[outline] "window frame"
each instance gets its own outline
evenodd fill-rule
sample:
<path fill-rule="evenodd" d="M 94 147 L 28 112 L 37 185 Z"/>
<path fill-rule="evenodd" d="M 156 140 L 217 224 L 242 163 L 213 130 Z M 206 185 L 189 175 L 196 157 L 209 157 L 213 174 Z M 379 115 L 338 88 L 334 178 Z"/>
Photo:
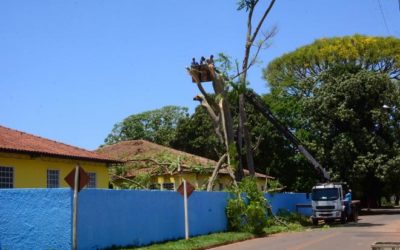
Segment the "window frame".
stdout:
<path fill-rule="evenodd" d="M 149 185 L 149 189 L 152 190 L 160 190 L 160 188 L 161 188 L 159 183 L 152 183 Z"/>
<path fill-rule="evenodd" d="M 46 172 L 46 187 L 49 188 L 60 188 L 60 170 L 58 169 L 52 169 L 48 168 Z M 55 173 L 57 173 L 56 185 L 54 185 L 55 181 Z"/>
<path fill-rule="evenodd" d="M 162 189 L 165 190 L 175 190 L 175 183 L 173 182 L 164 182 L 166 183 L 162 183 Z M 166 185 L 172 185 L 172 188 L 166 187 Z"/>
<path fill-rule="evenodd" d="M 89 175 L 89 180 L 87 186 L 85 187 L 89 188 L 94 189 L 92 188 L 97 188 L 97 173 L 95 172 L 87 172 L 88 177 Z M 93 184 L 93 175 L 94 177 L 94 187 Z"/>
<path fill-rule="evenodd" d="M 8 177 L 10 176 L 4 177 L 0 177 L 0 189 L 8 189 L 15 188 L 15 168 L 11 166 L 5 166 L 1 165 L 0 168 L 0 172 L 7 172 L 1 170 L 4 169 L 11 170 L 11 184 L 8 184 L 8 188 L 7 186 L 6 188 L 7 183 L 4 181 L 4 183 L 2 182 L 4 178 L 4 180 L 7 180 Z M 4 185 L 4 188 L 3 186 Z"/>

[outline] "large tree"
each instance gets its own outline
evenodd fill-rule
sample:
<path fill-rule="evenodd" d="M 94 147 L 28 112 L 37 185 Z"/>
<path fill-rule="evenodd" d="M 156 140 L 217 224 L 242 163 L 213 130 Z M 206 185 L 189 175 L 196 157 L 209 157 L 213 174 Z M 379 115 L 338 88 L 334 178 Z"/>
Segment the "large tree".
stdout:
<path fill-rule="evenodd" d="M 138 114 L 134 114 L 126 118 L 122 121 L 114 125 L 112 131 L 105 140 L 105 144 L 112 144 L 120 141 L 142 139 L 166 146 L 170 146 L 172 140 L 174 140 L 176 135 L 177 127 L 178 122 L 183 119 L 187 119 L 189 115 L 187 107 L 171 106 L 166 106 L 159 109 L 143 112 Z"/>
<path fill-rule="evenodd" d="M 321 73 L 325 72 L 333 67 L 335 68 L 339 65 L 346 66 L 352 66 L 374 72 L 387 74 L 391 79 L 400 80 L 400 40 L 393 37 L 375 37 L 358 35 L 352 36 L 338 37 L 327 39 L 320 39 L 309 45 L 300 48 L 290 53 L 288 53 L 272 61 L 264 71 L 264 77 L 268 81 L 268 85 L 272 91 L 279 91 L 290 96 L 306 97 L 312 94 L 313 88 L 318 86 L 318 78 Z"/>
<path fill-rule="evenodd" d="M 306 111 L 305 116 L 309 118 L 310 135 L 309 140 L 319 148 L 318 155 L 332 171 L 337 180 L 345 180 L 363 190 L 375 199 L 379 197 L 380 190 L 385 184 L 386 174 L 393 164 L 392 159 L 398 157 L 399 139 L 399 119 L 397 110 L 389 110 L 384 107 L 396 107 L 400 104 L 399 99 L 399 87 L 384 74 L 357 69 L 342 69 L 332 70 L 321 75 L 320 79 L 321 85 L 318 89 L 314 91 L 314 95 L 305 102 Z"/>
<path fill-rule="evenodd" d="M 257 41 L 262 26 L 270 12 L 276 0 L 270 1 L 262 12 L 261 18 L 257 21 L 255 26 L 253 26 L 254 18 L 254 12 L 259 5 L 260 0 L 240 0 L 238 3 L 238 10 L 245 10 L 247 13 L 247 30 L 245 44 L 245 51 L 242 66 L 236 60 L 236 66 L 237 72 L 233 75 L 229 75 L 229 73 L 220 67 L 215 68 L 212 58 L 205 64 L 200 67 L 192 67 L 187 69 L 192 78 L 197 85 L 201 94 L 196 96 L 195 100 L 200 101 L 201 105 L 206 108 L 213 122 L 214 130 L 219 140 L 225 147 L 225 154 L 221 156 L 220 162 L 225 158 L 227 159 L 228 171 L 232 169 L 235 173 L 234 180 L 240 181 L 243 176 L 243 154 L 246 159 L 246 165 L 252 177 L 255 173 L 251 139 L 247 124 L 247 118 L 244 109 L 245 105 L 244 98 L 242 94 L 246 88 L 247 82 L 247 71 L 256 61 L 257 56 L 261 49 L 266 46 L 266 42 L 275 32 L 263 33 L 261 40 Z M 203 80 L 201 76 L 205 73 L 210 76 L 214 93 L 211 94 L 206 92 L 202 85 Z M 240 96 L 237 103 L 231 103 L 228 98 L 231 92 L 228 88 L 233 85 Z M 238 123 L 234 123 L 231 109 L 238 104 L 239 112 L 239 118 Z M 229 65 L 229 61 L 223 60 L 222 66 Z M 251 55 L 252 48 L 256 48 L 254 55 Z M 216 173 L 219 167 L 216 167 Z"/>
<path fill-rule="evenodd" d="M 272 103 L 272 107 L 276 114 L 304 141 L 317 157 L 322 164 L 331 170 L 336 180 L 349 181 L 350 185 L 356 187 L 360 196 L 370 195 L 370 200 L 378 198 L 381 190 L 393 190 L 389 183 L 396 183 L 396 179 L 389 181 L 390 173 L 398 173 L 399 115 L 398 107 L 400 107 L 398 86 L 400 73 L 400 40 L 392 37 L 371 37 L 356 35 L 341 38 L 321 39 L 310 45 L 305 46 L 272 61 L 264 72 L 272 92 L 266 97 Z"/>

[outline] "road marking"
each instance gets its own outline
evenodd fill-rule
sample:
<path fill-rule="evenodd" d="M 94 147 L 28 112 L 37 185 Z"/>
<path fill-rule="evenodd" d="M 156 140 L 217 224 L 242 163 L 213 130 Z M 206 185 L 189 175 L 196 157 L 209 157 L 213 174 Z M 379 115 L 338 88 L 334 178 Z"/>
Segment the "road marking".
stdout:
<path fill-rule="evenodd" d="M 287 250 L 298 250 L 303 249 L 309 246 L 314 244 L 325 240 L 331 238 L 335 237 L 340 233 L 334 233 L 336 234 L 332 234 L 322 237 L 318 237 L 317 239 L 306 242 L 302 244 L 299 244 L 292 248 L 287 248 Z"/>

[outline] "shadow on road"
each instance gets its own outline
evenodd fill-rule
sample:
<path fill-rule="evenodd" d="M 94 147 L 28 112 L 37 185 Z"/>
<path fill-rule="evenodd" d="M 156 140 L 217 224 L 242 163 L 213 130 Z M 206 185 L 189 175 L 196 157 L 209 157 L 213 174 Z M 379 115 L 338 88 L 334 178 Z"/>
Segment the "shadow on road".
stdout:
<path fill-rule="evenodd" d="M 379 226 L 383 226 L 386 224 L 378 223 L 367 223 L 359 222 L 357 223 L 351 222 L 346 224 L 342 224 L 339 226 L 348 227 L 370 227 Z"/>
<path fill-rule="evenodd" d="M 383 226 L 386 224 L 378 223 L 372 223 L 362 222 L 362 220 L 359 220 L 358 223 L 353 222 L 349 222 L 345 224 L 340 224 L 342 223 L 338 222 L 325 223 L 319 226 L 313 228 L 317 228 L 320 227 L 324 225 L 329 225 L 329 227 L 352 227 L 356 228 L 360 227 L 370 227 Z"/>
<path fill-rule="evenodd" d="M 378 209 L 362 209 L 360 213 L 360 215 L 395 215 L 400 214 L 400 209 L 398 208 L 382 208 Z"/>

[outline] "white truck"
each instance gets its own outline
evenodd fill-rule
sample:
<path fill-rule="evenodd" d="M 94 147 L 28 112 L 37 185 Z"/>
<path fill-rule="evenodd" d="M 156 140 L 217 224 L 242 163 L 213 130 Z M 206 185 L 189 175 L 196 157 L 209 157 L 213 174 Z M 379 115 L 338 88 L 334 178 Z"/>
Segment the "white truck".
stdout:
<path fill-rule="evenodd" d="M 353 200 L 347 205 L 345 204 L 343 187 L 342 183 L 321 183 L 323 184 L 318 184 L 312 188 L 311 198 L 312 202 L 312 222 L 314 225 L 318 225 L 319 220 L 329 221 L 340 220 L 341 224 L 351 220 L 357 222 L 358 216 L 358 208 L 359 200 Z"/>

